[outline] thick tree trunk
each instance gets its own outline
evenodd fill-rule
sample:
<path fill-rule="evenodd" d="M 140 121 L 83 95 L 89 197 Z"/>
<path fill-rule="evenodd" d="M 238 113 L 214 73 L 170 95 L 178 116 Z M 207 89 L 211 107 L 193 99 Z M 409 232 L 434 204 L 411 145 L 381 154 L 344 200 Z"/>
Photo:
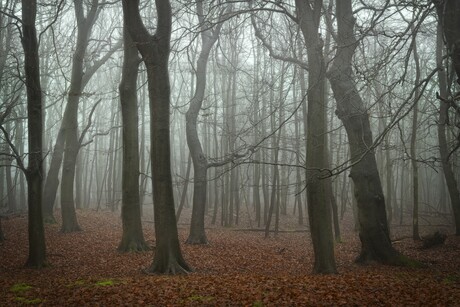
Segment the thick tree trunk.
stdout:
<path fill-rule="evenodd" d="M 183 258 L 180 247 L 176 222 L 171 170 L 170 127 L 170 89 L 168 65 L 170 45 L 172 14 L 170 2 L 166 0 L 156 0 L 157 15 L 157 29 L 155 35 L 150 35 L 142 22 L 139 11 L 139 0 L 122 0 L 125 24 L 133 40 L 137 45 L 147 69 L 151 125 L 150 130 L 151 142 L 152 180 L 156 245 L 153 262 L 146 272 L 166 274 L 186 273 L 191 270 Z"/>
<path fill-rule="evenodd" d="M 151 152 L 154 199 L 154 215 L 156 240 L 156 248 L 153 262 L 149 269 L 150 272 L 161 273 L 177 273 L 186 272 L 190 270 L 182 256 L 180 249 L 175 216 L 174 207 L 170 154 L 169 115 L 169 102 L 170 92 L 168 68 L 168 55 L 146 63 L 148 78 L 149 96 L 151 103 L 150 107 L 152 147 Z M 162 1 L 166 3 L 170 6 L 168 1 Z M 168 52 L 169 50 L 169 40 L 168 42 Z"/>
<path fill-rule="evenodd" d="M 42 95 L 40 83 L 40 72 L 39 65 L 38 44 L 35 25 L 37 5 L 36 0 L 22 0 L 22 22 L 23 32 L 22 43 L 24 51 L 25 59 L 24 63 L 27 94 L 28 134 L 29 162 L 26 175 L 28 186 L 28 221 L 29 253 L 26 265 L 35 268 L 40 268 L 46 265 L 46 250 L 44 228 L 42 216 L 42 186 L 43 182 L 41 174 L 43 173 L 42 160 L 42 131 L 43 127 L 42 118 Z"/>
<path fill-rule="evenodd" d="M 460 83 L 460 18 L 458 18 L 460 14 L 460 2 L 457 0 L 432 0 L 436 7 L 442 28 L 445 40 L 447 44 L 447 48 L 449 51 L 457 77 L 457 83 Z"/>
<path fill-rule="evenodd" d="M 145 241 L 142 229 L 140 206 L 139 179 L 139 135 L 138 131 L 139 119 L 138 117 L 137 84 L 138 69 L 140 62 L 139 54 L 124 24 L 124 56 L 122 72 L 122 78 L 119 87 L 123 127 L 122 134 L 123 146 L 122 169 L 122 208 L 121 213 L 123 229 L 122 238 L 117 250 L 124 252 L 131 252 L 144 251 L 150 249 Z"/>
<path fill-rule="evenodd" d="M 370 149 L 373 143 L 372 134 L 369 121 L 369 117 L 353 80 L 352 64 L 352 57 L 357 44 L 354 34 L 354 18 L 352 14 L 351 0 L 336 1 L 338 29 L 338 49 L 332 65 L 328 72 L 328 76 L 337 104 L 337 116 L 342 120 L 348 135 L 352 166 L 350 176 L 354 183 L 354 191 L 358 208 L 359 232 L 362 245 L 361 253 L 358 258 L 358 262 L 376 261 L 389 264 L 401 264 L 402 257 L 393 247 L 390 240 L 383 193 L 374 152 Z"/>
<path fill-rule="evenodd" d="M 449 194 L 451 200 L 452 210 L 454 214 L 454 218 L 456 230 L 456 235 L 460 235 L 460 194 L 457 182 L 450 162 L 449 161 L 449 151 L 446 133 L 446 127 L 449 117 L 448 113 L 450 106 L 446 101 L 440 101 L 439 121 L 437 126 L 439 147 L 442 167 Z M 447 86 L 447 77 L 445 71 L 438 71 L 438 76 L 440 93 L 440 97 L 446 99 L 448 95 Z M 436 55 L 438 67 L 442 67 L 443 47 L 443 39 L 440 26 L 438 26 L 438 31 Z"/>

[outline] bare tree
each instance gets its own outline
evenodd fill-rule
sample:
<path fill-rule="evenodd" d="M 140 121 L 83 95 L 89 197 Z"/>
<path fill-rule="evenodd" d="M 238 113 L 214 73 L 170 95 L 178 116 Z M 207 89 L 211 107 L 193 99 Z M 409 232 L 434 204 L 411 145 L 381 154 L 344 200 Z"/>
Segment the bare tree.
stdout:
<path fill-rule="evenodd" d="M 350 174 L 354 184 L 354 191 L 358 207 L 359 234 L 361 241 L 361 252 L 357 260 L 359 262 L 377 261 L 382 263 L 395 264 L 401 264 L 405 260 L 393 247 L 390 240 L 383 193 L 374 152 L 369 150 L 373 142 L 372 134 L 369 121 L 369 116 L 353 80 L 352 59 L 357 43 L 354 33 L 355 20 L 352 9 L 351 0 L 336 1 L 336 13 L 338 26 L 337 37 L 337 52 L 331 67 L 328 72 L 328 76 L 337 104 L 336 114 L 342 120 L 348 135 L 352 166 Z"/>
<path fill-rule="evenodd" d="M 310 2 L 295 0 L 296 5 L 298 22 L 306 44 L 308 64 L 308 81 L 307 102 L 308 106 L 307 123 L 307 153 L 306 157 L 307 177 L 307 195 L 308 211 L 311 233 L 315 254 L 314 273 L 336 273 L 336 268 L 333 242 L 332 219 L 331 209 L 326 194 L 326 182 L 320 178 L 325 175 L 322 171 L 328 167 L 327 155 L 326 129 L 326 99 L 325 95 L 326 73 L 326 67 L 323 54 L 323 41 L 319 33 L 319 26 L 323 4 L 323 0 L 317 0 Z"/>
<path fill-rule="evenodd" d="M 126 24 L 124 24 L 123 37 L 124 35 L 124 56 L 122 72 L 122 79 L 119 86 L 123 128 L 122 134 L 123 144 L 122 181 L 122 216 L 123 232 L 121 241 L 118 247 L 118 251 L 142 251 L 150 249 L 145 241 L 142 229 L 140 205 L 139 176 L 139 140 L 138 125 L 139 125 L 137 93 L 137 83 L 138 69 L 140 62 L 137 48 L 128 32 Z"/>
<path fill-rule="evenodd" d="M 42 94 L 40 82 L 39 56 L 38 49 L 39 48 L 35 24 L 37 12 L 37 4 L 36 0 L 22 0 L 22 43 L 24 51 L 24 57 L 25 77 L 27 97 L 28 131 L 28 146 L 29 150 L 28 161 L 28 166 L 26 172 L 26 176 L 28 187 L 28 220 L 29 254 L 26 266 L 40 268 L 46 265 L 46 250 L 44 228 L 42 216 L 42 186 L 43 182 L 42 177 L 43 169 L 42 162 L 43 158 L 42 153 L 42 131 L 43 127 L 42 118 Z M 19 165 L 23 164 L 18 160 Z"/>
<path fill-rule="evenodd" d="M 152 176 L 156 246 L 153 261 L 147 272 L 167 274 L 185 273 L 191 270 L 183 258 L 179 244 L 175 213 L 171 170 L 170 127 L 170 88 L 168 64 L 170 49 L 172 14 L 169 0 L 156 0 L 157 18 L 156 34 L 151 35 L 146 28 L 141 18 L 139 10 L 139 0 L 122 0 L 125 24 L 143 59 L 147 70 L 149 94 L 151 124 L 150 128 L 151 146 Z"/>
<path fill-rule="evenodd" d="M 197 130 L 197 118 L 203 102 L 206 86 L 206 70 L 210 52 L 214 44 L 217 40 L 222 27 L 222 23 L 217 24 L 213 29 L 208 27 L 208 23 L 205 23 L 205 17 L 203 7 L 203 1 L 199 0 L 196 4 L 197 15 L 200 26 L 201 47 L 201 51 L 197 61 L 196 72 L 195 70 L 196 78 L 195 93 L 190 102 L 189 108 L 186 114 L 186 132 L 187 142 L 193 163 L 194 177 L 193 188 L 193 203 L 192 216 L 189 236 L 186 243 L 193 244 L 208 244 L 204 228 L 204 219 L 206 203 L 208 181 L 207 176 L 208 162 L 206 156 L 203 151 Z"/>

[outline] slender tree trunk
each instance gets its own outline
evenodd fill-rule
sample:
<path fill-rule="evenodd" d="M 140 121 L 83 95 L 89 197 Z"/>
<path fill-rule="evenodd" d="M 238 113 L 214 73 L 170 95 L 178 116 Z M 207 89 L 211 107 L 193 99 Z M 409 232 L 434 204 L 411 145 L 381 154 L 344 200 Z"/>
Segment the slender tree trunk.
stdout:
<path fill-rule="evenodd" d="M 64 150 L 64 146 L 65 142 L 64 133 L 65 133 L 64 129 L 60 129 L 58 133 L 51 160 L 48 172 L 46 179 L 44 188 L 43 211 L 43 217 L 45 222 L 52 224 L 56 223 L 56 220 L 54 216 L 54 206 L 56 199 L 57 190 L 60 182 L 59 179 L 59 172 L 61 167 Z M 63 121 L 65 120 L 67 112 L 64 112 Z"/>
<path fill-rule="evenodd" d="M 140 62 L 137 49 L 124 24 L 124 55 L 122 73 L 122 78 L 119 87 L 123 129 L 122 132 L 123 150 L 122 163 L 122 210 L 121 211 L 123 234 L 117 250 L 124 252 L 135 252 L 148 250 L 149 247 L 145 241 L 142 228 L 140 209 L 139 176 L 139 133 L 138 129 L 139 123 L 138 113 L 137 86 L 138 69 Z"/>
<path fill-rule="evenodd" d="M 307 172 L 306 176 L 307 184 L 307 195 L 309 222 L 315 257 L 313 273 L 336 273 L 336 268 L 333 242 L 332 219 L 331 208 L 326 198 L 326 183 L 320 178 L 325 175 L 320 171 L 327 168 L 327 145 L 325 136 L 327 129 L 325 120 L 326 104 L 325 90 L 326 76 L 326 68 L 322 51 L 323 42 L 318 33 L 320 19 L 323 1 L 317 0 L 313 3 L 296 0 L 297 13 L 299 18 L 299 25 L 307 45 L 307 55 L 309 67 L 307 101 L 308 105 L 307 124 L 307 147 L 306 162 Z"/>
<path fill-rule="evenodd" d="M 15 192 L 15 187 L 13 183 L 12 173 L 12 169 L 11 167 L 12 163 L 12 159 L 8 157 L 7 156 L 5 163 L 5 175 L 6 187 L 7 195 L 8 211 L 13 213 L 17 211 L 17 206 Z M 6 126 L 7 131 L 11 131 L 11 126 L 8 122 Z M 7 154 L 11 154 L 11 151 L 8 145 L 6 152 Z"/>
<path fill-rule="evenodd" d="M 40 83 L 40 77 L 38 43 L 35 23 L 36 19 L 37 5 L 36 0 L 22 0 L 22 43 L 24 51 L 24 56 L 25 78 L 27 93 L 28 135 L 28 146 L 29 150 L 28 161 L 29 163 L 26 171 L 26 175 L 28 186 L 28 225 L 29 253 L 26 265 L 30 267 L 41 268 L 46 265 L 46 253 L 45 236 L 42 215 L 42 194 L 43 182 L 42 177 L 43 169 L 42 162 L 43 158 L 42 153 L 42 131 L 43 127 L 42 116 L 42 95 Z"/>
<path fill-rule="evenodd" d="M 1 220 L 1 216 L 0 218 L 0 243 L 3 243 L 5 239 L 5 237 L 2 227 Z"/>
<path fill-rule="evenodd" d="M 189 155 L 187 164 L 185 182 L 184 180 L 184 185 L 183 189 L 179 206 L 176 213 L 176 218 L 177 222 L 179 222 L 180 216 L 187 199 L 187 195 L 188 187 L 190 179 L 191 166 L 192 164 L 191 155 Z"/>
<path fill-rule="evenodd" d="M 417 136 L 418 114 L 418 102 L 420 94 L 419 86 L 415 91 L 415 98 L 416 100 L 413 108 L 412 129 L 410 145 L 411 146 L 410 150 L 412 170 L 413 205 L 412 218 L 412 236 L 414 240 L 420 240 L 419 229 L 419 179 L 417 159 L 416 155 L 417 153 Z M 416 69 L 416 73 L 415 84 L 419 84 L 420 80 L 420 62 L 418 53 L 417 48 L 416 39 L 414 36 L 413 43 L 413 53 L 415 64 Z M 387 199 L 392 196 L 387 195 Z"/>
<path fill-rule="evenodd" d="M 202 42 L 200 55 L 199 55 L 196 68 L 196 82 L 195 93 L 190 103 L 189 108 L 186 114 L 186 132 L 187 142 L 193 162 L 194 175 L 193 192 L 193 203 L 190 229 L 190 233 L 186 241 L 189 244 L 208 244 L 204 227 L 204 219 L 206 206 L 207 188 L 208 181 L 207 178 L 207 170 L 208 166 L 207 159 L 202 148 L 197 129 L 197 121 L 198 115 L 202 106 L 206 88 L 206 73 L 208 60 L 211 49 L 217 40 L 222 24 L 220 24 L 213 30 L 206 29 L 202 1 L 197 1 L 197 15 L 202 28 L 201 35 Z"/>

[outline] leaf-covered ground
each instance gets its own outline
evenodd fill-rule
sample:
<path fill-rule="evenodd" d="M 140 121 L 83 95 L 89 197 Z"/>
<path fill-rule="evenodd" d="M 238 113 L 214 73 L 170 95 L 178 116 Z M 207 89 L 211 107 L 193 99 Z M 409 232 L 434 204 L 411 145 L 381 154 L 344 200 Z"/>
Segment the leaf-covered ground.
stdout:
<path fill-rule="evenodd" d="M 449 236 L 444 245 L 426 250 L 419 249 L 421 244 L 408 239 L 399 240 L 394 245 L 405 254 L 426 263 L 426 268 L 399 268 L 375 265 L 361 266 L 352 263 L 359 250 L 359 242 L 356 234 L 345 226 L 342 243 L 335 245 L 339 274 L 330 276 L 311 275 L 312 249 L 308 232 L 282 232 L 275 238 L 263 239 L 263 232 L 216 228 L 207 229 L 210 245 L 202 246 L 181 245 L 185 258 L 194 269 L 193 273 L 183 276 L 158 276 L 146 275 L 141 271 L 151 263 L 153 252 L 129 254 L 121 254 L 115 251 L 121 235 L 121 221 L 117 213 L 84 211 L 77 214 L 84 231 L 70 234 L 60 234 L 59 225 L 46 225 L 46 237 L 50 266 L 42 270 L 24 269 L 27 253 L 27 216 L 19 216 L 4 220 L 2 224 L 7 240 L 0 247 L 0 306 L 21 306 L 34 304 L 46 306 L 224 306 L 288 306 L 333 305 L 400 306 L 417 305 L 460 306 L 460 237 Z M 145 234 L 149 244 L 154 245 L 153 225 L 146 223 Z M 181 242 L 185 241 L 188 230 L 182 223 L 179 230 Z"/>

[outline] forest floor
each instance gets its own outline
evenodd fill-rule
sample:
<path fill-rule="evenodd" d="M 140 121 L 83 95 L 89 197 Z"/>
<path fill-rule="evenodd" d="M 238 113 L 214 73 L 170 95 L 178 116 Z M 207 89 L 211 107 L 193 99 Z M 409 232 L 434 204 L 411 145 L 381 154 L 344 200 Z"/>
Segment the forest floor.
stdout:
<path fill-rule="evenodd" d="M 27 218 L 23 215 L 3 220 L 2 225 L 7 239 L 0 247 L 0 306 L 21 306 L 34 304 L 48 306 L 277 306 L 357 305 L 376 306 L 398 306 L 419 305 L 460 306 L 460 238 L 449 235 L 444 245 L 428 249 L 421 249 L 421 243 L 408 238 L 399 240 L 394 243 L 398 250 L 426 264 L 425 268 L 406 268 L 385 266 L 374 264 L 363 266 L 353 263 L 360 249 L 359 239 L 348 222 L 343 227 L 342 242 L 336 244 L 336 256 L 339 275 L 312 275 L 313 254 L 309 232 L 282 232 L 276 237 L 264 238 L 263 232 L 253 231 L 237 231 L 237 227 L 231 228 L 212 227 L 207 230 L 210 245 L 202 246 L 181 245 L 184 256 L 195 272 L 185 275 L 173 276 L 145 275 L 142 270 L 151 264 L 153 252 L 122 254 L 115 251 L 121 236 L 121 220 L 118 213 L 87 211 L 78 211 L 78 219 L 84 231 L 68 234 L 59 233 L 60 225 L 46 225 L 47 255 L 50 265 L 42 270 L 28 269 L 24 267 L 27 256 Z M 150 244 L 154 245 L 153 225 L 147 221 L 144 229 L 146 238 Z M 184 242 L 188 233 L 187 225 L 179 224 L 180 241 Z M 283 230 L 301 229 L 295 224 L 284 223 Z M 397 235 L 409 235 L 407 226 L 405 231 L 400 229 Z"/>

